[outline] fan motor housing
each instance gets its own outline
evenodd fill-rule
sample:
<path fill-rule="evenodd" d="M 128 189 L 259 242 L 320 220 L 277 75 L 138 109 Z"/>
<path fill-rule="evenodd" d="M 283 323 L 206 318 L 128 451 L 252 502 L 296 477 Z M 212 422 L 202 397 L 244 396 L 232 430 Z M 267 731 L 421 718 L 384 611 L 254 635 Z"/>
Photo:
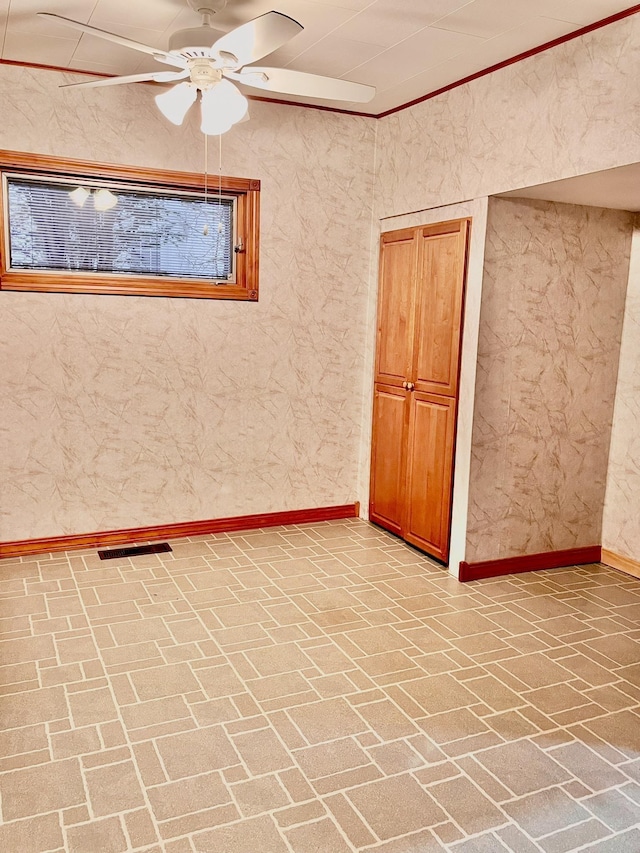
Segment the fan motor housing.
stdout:
<path fill-rule="evenodd" d="M 201 27 L 182 29 L 172 34 L 169 40 L 168 48 L 169 52 L 180 54 L 205 55 L 209 55 L 209 51 L 212 45 L 225 34 L 223 32 L 206 25 Z"/>

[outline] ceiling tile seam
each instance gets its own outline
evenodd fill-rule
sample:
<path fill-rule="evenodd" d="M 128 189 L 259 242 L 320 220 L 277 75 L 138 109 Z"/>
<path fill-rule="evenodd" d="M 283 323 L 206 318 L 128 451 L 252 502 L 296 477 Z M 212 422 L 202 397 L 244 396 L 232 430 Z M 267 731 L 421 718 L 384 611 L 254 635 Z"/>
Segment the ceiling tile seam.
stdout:
<path fill-rule="evenodd" d="M 453 54 L 446 59 L 424 67 L 421 71 L 408 77 L 402 78 L 396 81 L 395 85 L 401 85 L 409 82 L 424 73 L 438 67 L 438 66 L 451 61 L 464 54 L 468 54 L 468 49 L 459 51 L 459 53 Z M 518 29 L 521 25 L 517 25 L 496 35 L 482 40 L 482 46 L 488 45 L 492 42 L 507 35 L 513 31 Z M 503 62 L 510 62 L 508 58 L 471 74 L 477 74 L 481 75 L 485 72 L 492 73 L 490 69 L 501 70 L 497 67 Z M 446 90 L 463 84 L 467 77 L 451 83 L 444 87 Z M 393 86 L 387 87 L 389 88 L 378 90 L 382 93 L 389 91 Z M 549 20 L 548 16 L 537 16 L 538 19 L 545 20 Z M 430 92 L 421 97 L 427 99 L 433 95 Z M 522 54 L 516 54 L 509 59 L 514 59 Z M 549 19 L 560 21 L 564 23 L 572 23 L 570 22 L 565 22 L 560 19 Z M 532 48 L 529 50 L 534 50 L 537 48 Z"/>
<path fill-rule="evenodd" d="M 391 50 L 396 48 L 412 38 L 427 30 L 434 28 L 437 22 L 444 19 L 448 15 L 444 15 L 427 25 L 413 32 L 409 35 L 395 43 L 386 47 L 381 45 L 381 51 L 370 59 L 357 65 L 340 75 L 340 79 L 344 79 L 346 74 L 350 74 L 369 62 L 378 59 Z M 327 33 L 287 63 L 286 67 L 301 57 L 310 50 L 318 46 L 326 39 L 338 31 L 341 27 L 355 19 L 363 11 L 376 3 L 371 3 L 367 7 L 346 20 L 337 27 Z M 457 12 L 476 1 L 474 0 L 469 0 L 454 10 Z M 481 37 L 471 36 L 484 43 L 488 39 Z M 455 58 L 456 54 L 449 58 Z M 441 31 L 445 31 L 441 27 Z"/>
<path fill-rule="evenodd" d="M 351 11 L 355 13 L 325 34 L 287 62 L 283 67 L 289 67 L 290 64 L 295 61 L 327 38 L 341 28 L 344 24 L 348 23 L 357 18 L 359 14 L 375 5 L 376 0 L 372 0 L 368 5 L 359 10 L 346 10 Z"/>

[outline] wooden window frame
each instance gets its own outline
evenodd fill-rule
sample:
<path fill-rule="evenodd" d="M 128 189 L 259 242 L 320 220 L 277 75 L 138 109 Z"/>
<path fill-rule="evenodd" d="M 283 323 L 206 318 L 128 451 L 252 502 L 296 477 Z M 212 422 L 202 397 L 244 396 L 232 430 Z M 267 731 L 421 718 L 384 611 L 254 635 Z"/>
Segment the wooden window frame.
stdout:
<path fill-rule="evenodd" d="M 213 284 L 201 279 L 96 273 L 67 273 L 63 271 L 17 270 L 7 269 L 8 249 L 5 222 L 5 205 L 2 186 L 4 182 L 0 180 L 0 207 L 2 219 L 0 230 L 0 290 L 120 295 L 135 295 L 258 301 L 260 180 L 222 176 L 221 187 L 223 194 L 236 196 L 237 203 L 237 233 L 234 241 L 243 248 L 236 251 L 236 281 L 232 284 Z M 59 158 L 0 149 L 0 173 L 14 172 L 41 177 L 101 180 L 128 183 L 133 189 L 137 186 L 156 189 L 204 191 L 204 174 L 125 166 Z"/>

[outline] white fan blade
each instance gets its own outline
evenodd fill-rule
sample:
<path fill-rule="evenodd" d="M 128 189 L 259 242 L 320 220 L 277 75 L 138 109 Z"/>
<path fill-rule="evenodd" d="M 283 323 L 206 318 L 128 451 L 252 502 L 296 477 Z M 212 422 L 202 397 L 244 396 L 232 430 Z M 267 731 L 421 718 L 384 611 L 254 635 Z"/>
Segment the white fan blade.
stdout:
<path fill-rule="evenodd" d="M 174 82 L 185 78 L 189 76 L 189 70 L 175 72 L 154 72 L 100 79 L 78 83 L 66 84 L 59 88 L 92 88 L 123 84 L 154 81 L 153 82 L 163 83 Z"/>
<path fill-rule="evenodd" d="M 210 50 L 212 54 L 231 54 L 237 61 L 232 66 L 238 68 L 246 64 L 257 60 L 273 52 L 303 30 L 303 26 L 293 19 L 279 12 L 270 11 L 234 29 L 216 41 Z"/>
<path fill-rule="evenodd" d="M 341 100 L 351 102 L 367 102 L 372 99 L 376 92 L 376 87 L 339 79 L 310 74 L 289 69 L 249 66 L 238 72 L 223 71 L 230 78 L 251 87 L 273 92 L 331 100 Z"/>
<path fill-rule="evenodd" d="M 176 67 L 184 68 L 187 64 L 181 58 L 160 49 L 149 46 L 103 30 L 53 13 L 43 12 L 38 12 L 38 16 L 49 18 L 62 23 L 86 33 L 112 42 L 128 48 L 149 54 L 160 61 L 173 65 Z"/>

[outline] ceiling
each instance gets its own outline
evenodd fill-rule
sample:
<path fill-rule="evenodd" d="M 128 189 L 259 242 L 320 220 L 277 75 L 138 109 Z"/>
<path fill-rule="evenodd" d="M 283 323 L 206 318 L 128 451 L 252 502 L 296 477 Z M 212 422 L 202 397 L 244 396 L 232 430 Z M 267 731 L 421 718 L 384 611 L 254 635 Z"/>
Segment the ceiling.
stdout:
<path fill-rule="evenodd" d="M 298 20 L 306 29 L 263 63 L 370 84 L 378 88 L 375 98 L 368 104 L 347 104 L 300 98 L 296 102 L 335 106 L 375 115 L 410 102 L 500 62 L 631 7 L 629 0 L 229 0 L 228 5 L 213 18 L 212 26 L 225 31 L 274 8 Z M 167 69 L 145 55 L 37 17 L 36 11 L 50 11 L 164 49 L 173 30 L 199 25 L 199 15 L 182 0 L 0 0 L 0 58 L 117 75 Z"/>
<path fill-rule="evenodd" d="M 501 197 L 512 197 L 527 198 L 632 211 L 640 211 L 640 163 L 624 166 L 530 187 L 501 194 Z"/>

